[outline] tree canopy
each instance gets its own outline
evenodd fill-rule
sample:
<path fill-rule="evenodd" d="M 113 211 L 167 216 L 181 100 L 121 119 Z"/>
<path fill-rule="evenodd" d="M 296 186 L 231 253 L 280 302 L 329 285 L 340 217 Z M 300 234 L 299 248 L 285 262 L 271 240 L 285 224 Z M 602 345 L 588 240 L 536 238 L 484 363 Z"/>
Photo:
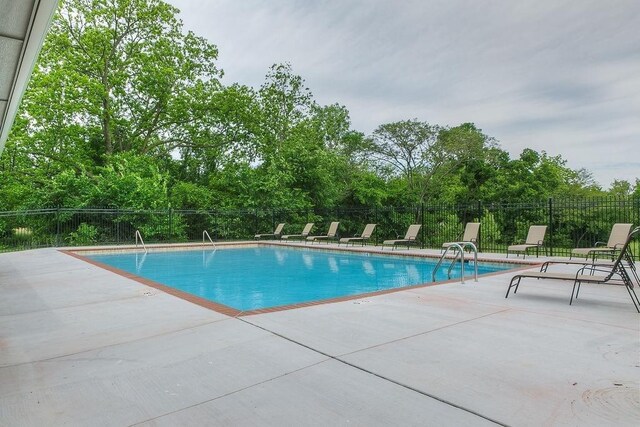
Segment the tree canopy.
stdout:
<path fill-rule="evenodd" d="M 0 211 L 61 205 L 67 207 L 106 206 L 137 208 L 175 207 L 189 209 L 279 207 L 293 208 L 397 205 L 433 201 L 519 201 L 566 195 L 606 195 L 586 170 L 570 170 L 562 158 L 526 149 L 515 160 L 473 122 L 451 127 L 414 119 L 380 124 L 370 136 L 352 128 L 348 109 L 340 104 L 318 105 L 304 79 L 288 63 L 272 65 L 260 88 L 221 83 L 222 71 L 217 65 L 218 47 L 184 28 L 175 8 L 159 0 L 64 0 L 56 14 L 0 163 Z M 608 195 L 639 194 L 640 182 L 615 181 Z"/>

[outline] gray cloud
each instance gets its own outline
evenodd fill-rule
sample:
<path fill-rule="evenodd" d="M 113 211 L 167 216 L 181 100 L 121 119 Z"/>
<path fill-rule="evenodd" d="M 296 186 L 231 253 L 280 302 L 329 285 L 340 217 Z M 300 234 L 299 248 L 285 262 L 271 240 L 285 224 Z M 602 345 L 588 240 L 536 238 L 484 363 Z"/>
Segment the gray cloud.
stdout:
<path fill-rule="evenodd" d="M 471 121 L 495 138 L 515 157 L 526 147 L 564 156 L 570 167 L 590 169 L 602 184 L 607 185 L 615 178 L 633 180 L 640 175 L 640 162 L 635 162 L 640 136 L 640 43 L 640 3 L 636 0 L 520 0 L 434 0 L 430 1 L 336 0 L 311 1 L 295 0 L 221 0 L 215 1 L 169 0 L 180 9 L 185 26 L 220 47 L 220 67 L 226 71 L 225 81 L 260 87 L 271 63 L 290 62 L 295 72 L 305 78 L 317 101 L 324 104 L 337 102 L 349 108 L 354 128 L 370 134 L 379 124 L 414 117 L 444 126 Z"/>

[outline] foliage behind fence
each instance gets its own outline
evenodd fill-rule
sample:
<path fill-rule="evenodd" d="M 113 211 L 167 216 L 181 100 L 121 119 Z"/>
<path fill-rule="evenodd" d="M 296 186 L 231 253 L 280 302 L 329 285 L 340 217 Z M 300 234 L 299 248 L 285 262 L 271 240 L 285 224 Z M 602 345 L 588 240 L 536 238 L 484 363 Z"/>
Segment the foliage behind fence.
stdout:
<path fill-rule="evenodd" d="M 206 229 L 215 240 L 237 240 L 252 239 L 256 233 L 271 232 L 277 223 L 286 222 L 285 233 L 299 233 L 307 221 L 316 223 L 312 234 L 325 234 L 331 221 L 340 221 L 340 236 L 351 236 L 360 233 L 366 223 L 377 223 L 375 242 L 404 235 L 409 224 L 422 224 L 420 240 L 422 247 L 437 248 L 444 242 L 459 240 L 466 222 L 481 222 L 480 249 L 485 252 L 505 252 L 507 246 L 524 239 L 530 225 L 549 225 L 546 243 L 548 255 L 569 255 L 571 248 L 592 246 L 596 241 L 606 241 L 613 223 L 627 223 L 640 224 L 640 198 L 592 198 L 588 199 L 551 199 L 528 203 L 498 203 L 486 204 L 479 202 L 464 205 L 426 204 L 405 207 L 316 209 L 303 211 L 264 209 L 229 211 L 203 210 L 156 210 L 138 211 L 122 209 L 56 208 L 14 212 L 0 212 L 0 251 L 7 251 L 43 247 L 133 243 L 135 230 L 140 230 L 147 243 L 200 241 Z"/>

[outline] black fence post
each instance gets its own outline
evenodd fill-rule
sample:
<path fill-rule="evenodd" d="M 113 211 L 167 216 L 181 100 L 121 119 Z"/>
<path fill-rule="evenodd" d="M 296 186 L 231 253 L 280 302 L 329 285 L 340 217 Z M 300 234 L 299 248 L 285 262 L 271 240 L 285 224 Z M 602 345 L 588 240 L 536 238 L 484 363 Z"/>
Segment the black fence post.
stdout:
<path fill-rule="evenodd" d="M 173 211 L 171 207 L 170 206 L 168 210 L 169 222 L 169 236 L 167 236 L 167 240 L 170 242 L 172 242 L 173 230 Z"/>
<path fill-rule="evenodd" d="M 56 247 L 60 247 L 60 208 L 59 205 L 56 209 L 55 218 L 56 216 Z"/>
<path fill-rule="evenodd" d="M 374 223 L 377 224 L 378 224 L 378 209 L 377 205 L 375 206 L 374 207 Z M 375 232 L 375 245 L 377 246 L 379 241 L 378 236 L 380 233 L 381 232 L 377 232 L 376 234 Z M 380 226 L 379 228 L 381 228 Z"/>
<path fill-rule="evenodd" d="M 424 202 L 421 202 L 421 249 L 424 249 L 425 245 L 425 238 L 426 234 L 425 229 L 425 219 L 424 215 L 425 211 Z"/>
<path fill-rule="evenodd" d="M 483 210 L 482 207 L 482 201 L 478 199 L 477 204 L 477 222 L 482 223 Z M 477 244 L 477 251 L 480 252 L 481 250 L 480 245 L 481 247 L 482 241 L 482 225 L 478 230 L 478 236 L 476 244 Z"/>
<path fill-rule="evenodd" d="M 213 223 L 214 231 L 213 229 L 214 234 L 214 238 L 213 236 L 214 241 L 218 241 L 219 234 L 218 233 L 219 226 L 218 221 L 218 215 L 216 210 L 213 210 L 211 216 L 212 214 L 213 219 Z"/>
<path fill-rule="evenodd" d="M 254 208 L 254 219 L 255 217 L 254 226 L 254 234 L 258 234 L 260 232 L 259 229 L 258 208 Z"/>
<path fill-rule="evenodd" d="M 548 218 L 549 240 L 549 256 L 553 256 L 553 244 L 554 240 L 553 233 L 553 198 L 549 197 L 548 202 Z"/>
<path fill-rule="evenodd" d="M 116 243 L 119 244 L 120 244 L 120 225 L 119 212 L 119 208 L 117 207 L 115 212 L 116 230 Z"/>

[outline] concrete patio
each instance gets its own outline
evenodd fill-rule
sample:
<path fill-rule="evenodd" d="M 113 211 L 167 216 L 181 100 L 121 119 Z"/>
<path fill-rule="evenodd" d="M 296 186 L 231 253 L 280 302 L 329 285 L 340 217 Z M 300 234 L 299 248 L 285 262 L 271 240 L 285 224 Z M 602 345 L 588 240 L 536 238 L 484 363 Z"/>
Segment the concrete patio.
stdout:
<path fill-rule="evenodd" d="M 583 285 L 579 299 L 570 307 L 571 282 L 526 280 L 516 295 L 503 298 L 512 272 L 481 278 L 479 282 L 452 283 L 284 311 L 233 318 L 199 306 L 79 260 L 53 249 L 0 254 L 0 425 L 14 426 L 71 425 L 268 425 L 277 426 L 292 425 L 536 425 L 640 426 L 640 318 L 622 285 Z"/>

